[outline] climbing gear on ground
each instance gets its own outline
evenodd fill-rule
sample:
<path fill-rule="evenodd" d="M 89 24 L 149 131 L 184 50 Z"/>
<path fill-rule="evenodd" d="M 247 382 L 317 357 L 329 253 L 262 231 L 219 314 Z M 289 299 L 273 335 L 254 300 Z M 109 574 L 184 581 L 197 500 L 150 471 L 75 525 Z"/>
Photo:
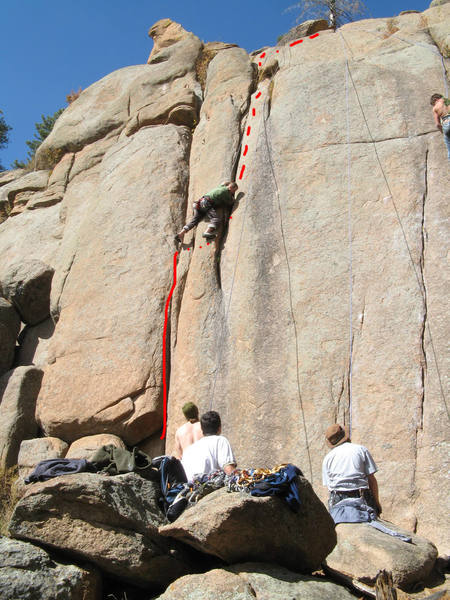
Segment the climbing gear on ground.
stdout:
<path fill-rule="evenodd" d="M 85 459 L 70 459 L 59 458 L 55 459 L 47 459 L 39 462 L 31 474 L 25 478 L 25 484 L 34 483 L 40 481 L 45 481 L 58 476 L 83 472 L 96 472 L 97 470 L 93 464 Z"/>
<path fill-rule="evenodd" d="M 100 447 L 91 458 L 91 462 L 96 468 L 96 470 L 111 475 L 115 475 L 132 472 L 136 472 L 146 479 L 155 480 L 158 476 L 157 470 L 153 467 L 151 458 L 136 447 L 133 447 L 131 451 L 110 444 Z"/>
<path fill-rule="evenodd" d="M 187 483 L 186 475 L 182 464 L 180 460 L 174 457 L 166 455 L 164 455 L 153 458 L 151 466 L 159 470 L 159 477 L 162 496 L 159 499 L 160 506 L 166 515 L 169 508 L 173 502 L 179 491 L 179 484 Z"/>

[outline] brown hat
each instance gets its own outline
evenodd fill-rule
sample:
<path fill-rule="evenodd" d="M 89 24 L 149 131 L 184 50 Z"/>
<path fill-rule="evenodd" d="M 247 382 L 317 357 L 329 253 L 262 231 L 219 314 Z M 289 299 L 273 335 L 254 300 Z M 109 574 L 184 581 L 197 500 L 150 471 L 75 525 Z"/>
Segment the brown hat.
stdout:
<path fill-rule="evenodd" d="M 328 427 L 325 434 L 326 441 L 329 447 L 335 447 L 341 444 L 350 440 L 350 436 L 348 427 L 341 428 L 343 427 L 339 424 L 335 424 Z"/>

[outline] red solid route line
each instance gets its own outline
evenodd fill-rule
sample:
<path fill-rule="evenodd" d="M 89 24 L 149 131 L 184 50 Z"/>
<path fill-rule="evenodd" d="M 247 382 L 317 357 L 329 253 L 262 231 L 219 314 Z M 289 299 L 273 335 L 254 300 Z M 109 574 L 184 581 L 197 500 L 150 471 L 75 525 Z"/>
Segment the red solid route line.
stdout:
<path fill-rule="evenodd" d="M 163 334 L 163 408 L 163 430 L 160 439 L 164 439 L 166 434 L 167 422 L 167 392 L 166 369 L 166 346 L 168 311 L 170 303 L 176 284 L 176 278 L 177 260 L 178 252 L 176 251 L 173 258 L 173 283 L 168 296 L 165 307 L 165 312 Z"/>

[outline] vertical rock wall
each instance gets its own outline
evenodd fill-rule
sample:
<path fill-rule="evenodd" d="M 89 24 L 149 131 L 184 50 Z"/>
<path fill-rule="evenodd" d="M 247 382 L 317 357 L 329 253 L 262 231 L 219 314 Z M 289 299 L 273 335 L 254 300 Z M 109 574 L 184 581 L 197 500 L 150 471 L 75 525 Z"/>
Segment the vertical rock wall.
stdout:
<path fill-rule="evenodd" d="M 445 268 L 449 177 L 443 141 L 432 120 L 428 96 L 444 88 L 443 66 L 447 68 L 449 4 L 394 19 L 361 21 L 292 45 L 268 48 L 249 57 L 242 48 L 205 44 L 167 19 L 150 29 L 156 44 L 147 64 L 123 68 L 91 86 L 65 111 L 38 153 L 39 182 L 21 173 L 0 180 L 0 202 L 13 215 L 0 225 L 0 281 L 6 280 L 11 262 L 36 259 L 54 269 L 50 302 L 55 331 L 44 347 L 26 331 L 30 344 L 37 344 L 34 360 L 45 371 L 36 414 L 43 433 L 70 442 L 91 434 L 114 433 L 131 445 L 159 435 L 163 422 L 162 387 L 162 338 L 165 303 L 173 281 L 173 234 L 191 214 L 191 202 L 225 179 L 237 178 L 240 198 L 217 243 L 205 244 L 202 225 L 187 237 L 178 257 L 178 280 L 172 302 L 169 326 L 168 380 L 169 388 L 167 452 L 171 452 L 174 430 L 182 422 L 181 405 L 191 399 L 203 410 L 218 409 L 240 466 L 271 466 L 284 461 L 298 464 L 325 500 L 319 469 L 326 450 L 322 432 L 334 420 L 351 424 L 353 440 L 369 447 L 379 467 L 380 491 L 385 517 L 429 537 L 445 551 L 447 500 L 444 478 L 448 429 L 445 344 L 448 337 Z M 62 158 L 50 173 L 48 161 L 54 156 Z"/>

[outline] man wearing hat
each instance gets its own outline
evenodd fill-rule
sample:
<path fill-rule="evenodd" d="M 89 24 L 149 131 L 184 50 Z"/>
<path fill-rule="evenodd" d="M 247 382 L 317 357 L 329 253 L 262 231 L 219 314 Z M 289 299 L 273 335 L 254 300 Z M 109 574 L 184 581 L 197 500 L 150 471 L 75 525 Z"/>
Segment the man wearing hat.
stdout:
<path fill-rule="evenodd" d="M 324 458 L 322 468 L 323 485 L 327 486 L 330 492 L 329 503 L 330 508 L 345 498 L 362 497 L 368 505 L 375 509 L 379 515 L 382 511 L 378 494 L 378 484 L 374 474 L 378 469 L 369 452 L 363 445 L 351 443 L 348 428 L 335 423 L 327 429 L 325 435 L 326 441 L 331 450 Z"/>

